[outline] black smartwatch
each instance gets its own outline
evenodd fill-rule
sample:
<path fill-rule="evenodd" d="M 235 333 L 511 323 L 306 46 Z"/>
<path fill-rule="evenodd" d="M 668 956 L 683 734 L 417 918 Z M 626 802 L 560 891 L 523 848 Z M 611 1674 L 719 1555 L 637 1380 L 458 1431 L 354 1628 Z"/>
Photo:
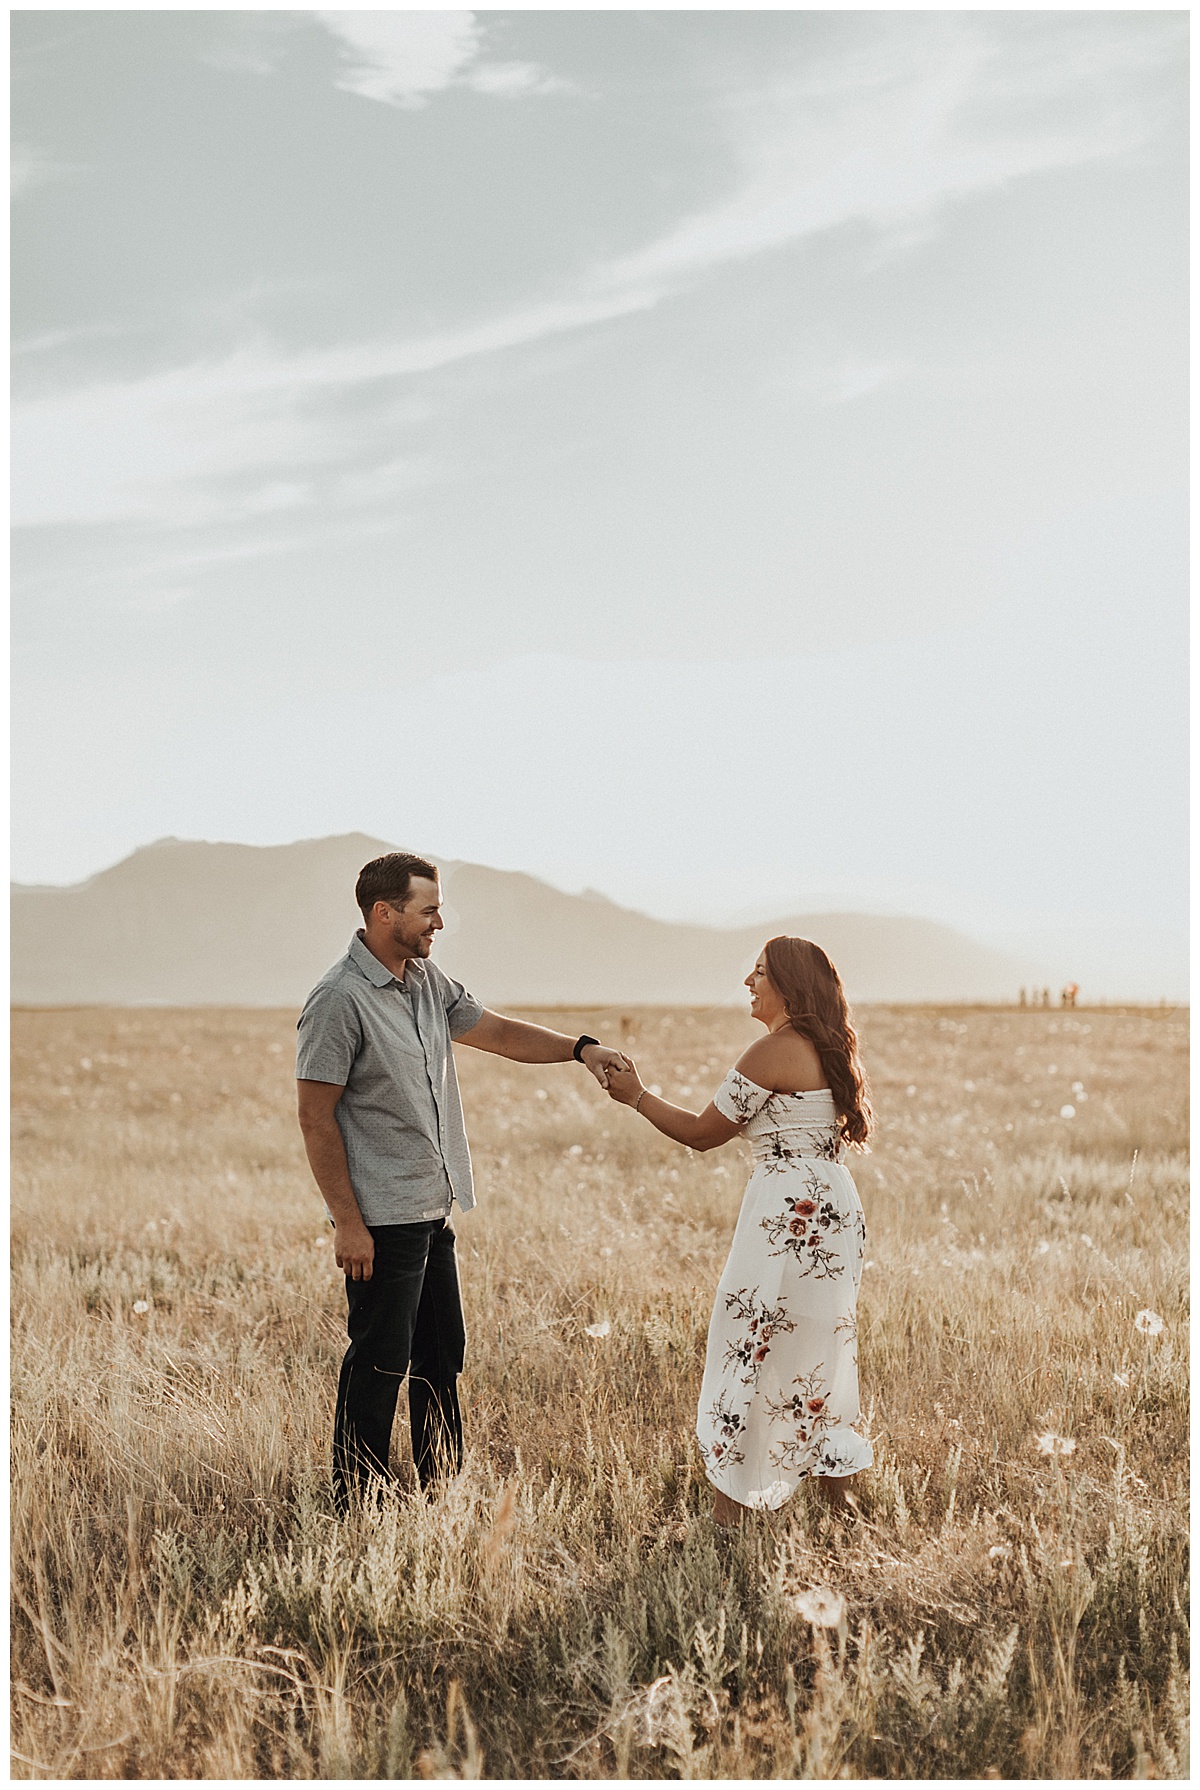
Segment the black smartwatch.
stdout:
<path fill-rule="evenodd" d="M 575 1060 L 582 1063 L 582 1050 L 588 1045 L 601 1043 L 598 1039 L 585 1035 L 580 1035 L 575 1044 L 572 1053 Z"/>

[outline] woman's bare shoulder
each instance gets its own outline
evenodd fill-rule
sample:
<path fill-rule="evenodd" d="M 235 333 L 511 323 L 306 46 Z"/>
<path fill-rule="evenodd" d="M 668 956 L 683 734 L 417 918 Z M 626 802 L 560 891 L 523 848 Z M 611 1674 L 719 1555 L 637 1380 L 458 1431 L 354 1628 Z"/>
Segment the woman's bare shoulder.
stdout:
<path fill-rule="evenodd" d="M 810 1041 L 789 1028 L 757 1040 L 745 1051 L 736 1064 L 737 1071 L 759 1086 L 780 1092 L 804 1092 L 824 1087 L 827 1083 L 818 1052 Z"/>

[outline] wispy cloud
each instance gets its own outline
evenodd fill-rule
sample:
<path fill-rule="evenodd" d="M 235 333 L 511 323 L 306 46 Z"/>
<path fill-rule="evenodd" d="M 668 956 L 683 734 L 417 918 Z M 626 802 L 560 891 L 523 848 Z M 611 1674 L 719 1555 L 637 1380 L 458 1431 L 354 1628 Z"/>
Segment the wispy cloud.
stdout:
<path fill-rule="evenodd" d="M 476 12 L 448 11 L 318 11 L 313 15 L 341 45 L 343 64 L 337 86 L 375 101 L 409 107 L 425 105 L 431 95 L 458 84 L 486 94 L 509 95 L 565 91 L 568 85 L 541 67 L 527 62 L 505 62 L 486 57 L 486 31 Z"/>
<path fill-rule="evenodd" d="M 919 241 L 944 206 L 1046 170 L 1131 153 L 1158 129 L 1154 91 L 1138 83 L 1142 72 L 1178 49 L 1175 25 L 1134 34 L 1102 19 L 1084 33 L 1076 15 L 1035 15 L 1016 33 L 981 15 L 934 15 L 916 32 L 903 14 L 884 27 L 873 14 L 846 45 L 715 106 L 742 168 L 735 191 L 641 247 L 598 264 L 563 290 L 462 328 L 290 354 L 263 343 L 147 378 L 35 396 L 14 406 L 14 518 L 19 524 L 140 517 L 174 525 L 260 514 L 313 500 L 310 476 L 326 471 L 321 500 L 337 505 L 391 500 L 410 476 L 411 461 L 392 429 L 380 436 L 378 465 L 364 465 L 362 436 L 332 413 L 348 393 L 371 382 L 412 379 L 458 362 L 511 350 L 642 312 L 727 266 L 852 223 Z M 344 79 L 372 98 L 406 104 L 465 79 L 501 90 L 509 76 L 482 57 L 483 31 L 474 13 L 321 13 L 320 18 L 358 58 Z M 849 401 L 897 374 L 897 369 L 832 366 L 825 384 L 824 401 Z"/>
<path fill-rule="evenodd" d="M 29 144 L 14 143 L 10 157 L 10 193 L 13 200 L 19 200 L 38 188 L 57 180 L 66 179 L 86 171 L 86 165 L 58 161 L 45 155 Z"/>
<path fill-rule="evenodd" d="M 887 26 L 870 14 L 871 36 L 858 48 L 838 51 L 723 103 L 727 130 L 742 163 L 743 179 L 728 200 L 682 221 L 672 232 L 601 271 L 601 284 L 654 286 L 677 281 L 851 223 L 908 234 L 949 203 L 1043 172 L 1127 154 L 1141 147 L 1159 128 L 1155 97 L 1138 91 L 1137 76 L 1177 50 L 1178 33 L 1169 27 L 1135 49 L 1126 30 L 1079 33 L 1076 14 L 1044 25 L 1035 15 L 1024 40 L 997 36 L 987 20 L 973 15 L 934 15 L 917 37 L 909 15 L 897 15 Z"/>

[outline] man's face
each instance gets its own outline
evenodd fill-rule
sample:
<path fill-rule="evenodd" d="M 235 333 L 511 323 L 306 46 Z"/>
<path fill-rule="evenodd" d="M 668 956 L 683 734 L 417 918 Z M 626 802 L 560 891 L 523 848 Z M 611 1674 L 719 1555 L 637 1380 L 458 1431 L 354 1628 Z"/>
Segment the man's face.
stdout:
<path fill-rule="evenodd" d="M 401 908 L 388 903 L 376 903 L 376 914 L 383 908 L 385 929 L 396 952 L 408 958 L 425 958 L 429 956 L 435 935 L 444 925 L 440 911 L 442 897 L 439 883 L 428 879 L 413 877 L 410 882 L 408 894 Z"/>

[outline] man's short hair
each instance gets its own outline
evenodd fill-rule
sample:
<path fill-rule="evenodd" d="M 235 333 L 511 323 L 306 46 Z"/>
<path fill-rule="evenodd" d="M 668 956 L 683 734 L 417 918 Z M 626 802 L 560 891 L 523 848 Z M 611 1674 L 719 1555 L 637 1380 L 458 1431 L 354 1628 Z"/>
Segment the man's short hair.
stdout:
<path fill-rule="evenodd" d="M 398 909 L 402 908 L 409 894 L 411 879 L 415 877 L 437 881 L 439 872 L 435 866 L 415 854 L 399 851 L 386 854 L 367 863 L 359 873 L 355 889 L 355 899 L 365 919 L 369 919 L 374 903 L 382 900 Z"/>

